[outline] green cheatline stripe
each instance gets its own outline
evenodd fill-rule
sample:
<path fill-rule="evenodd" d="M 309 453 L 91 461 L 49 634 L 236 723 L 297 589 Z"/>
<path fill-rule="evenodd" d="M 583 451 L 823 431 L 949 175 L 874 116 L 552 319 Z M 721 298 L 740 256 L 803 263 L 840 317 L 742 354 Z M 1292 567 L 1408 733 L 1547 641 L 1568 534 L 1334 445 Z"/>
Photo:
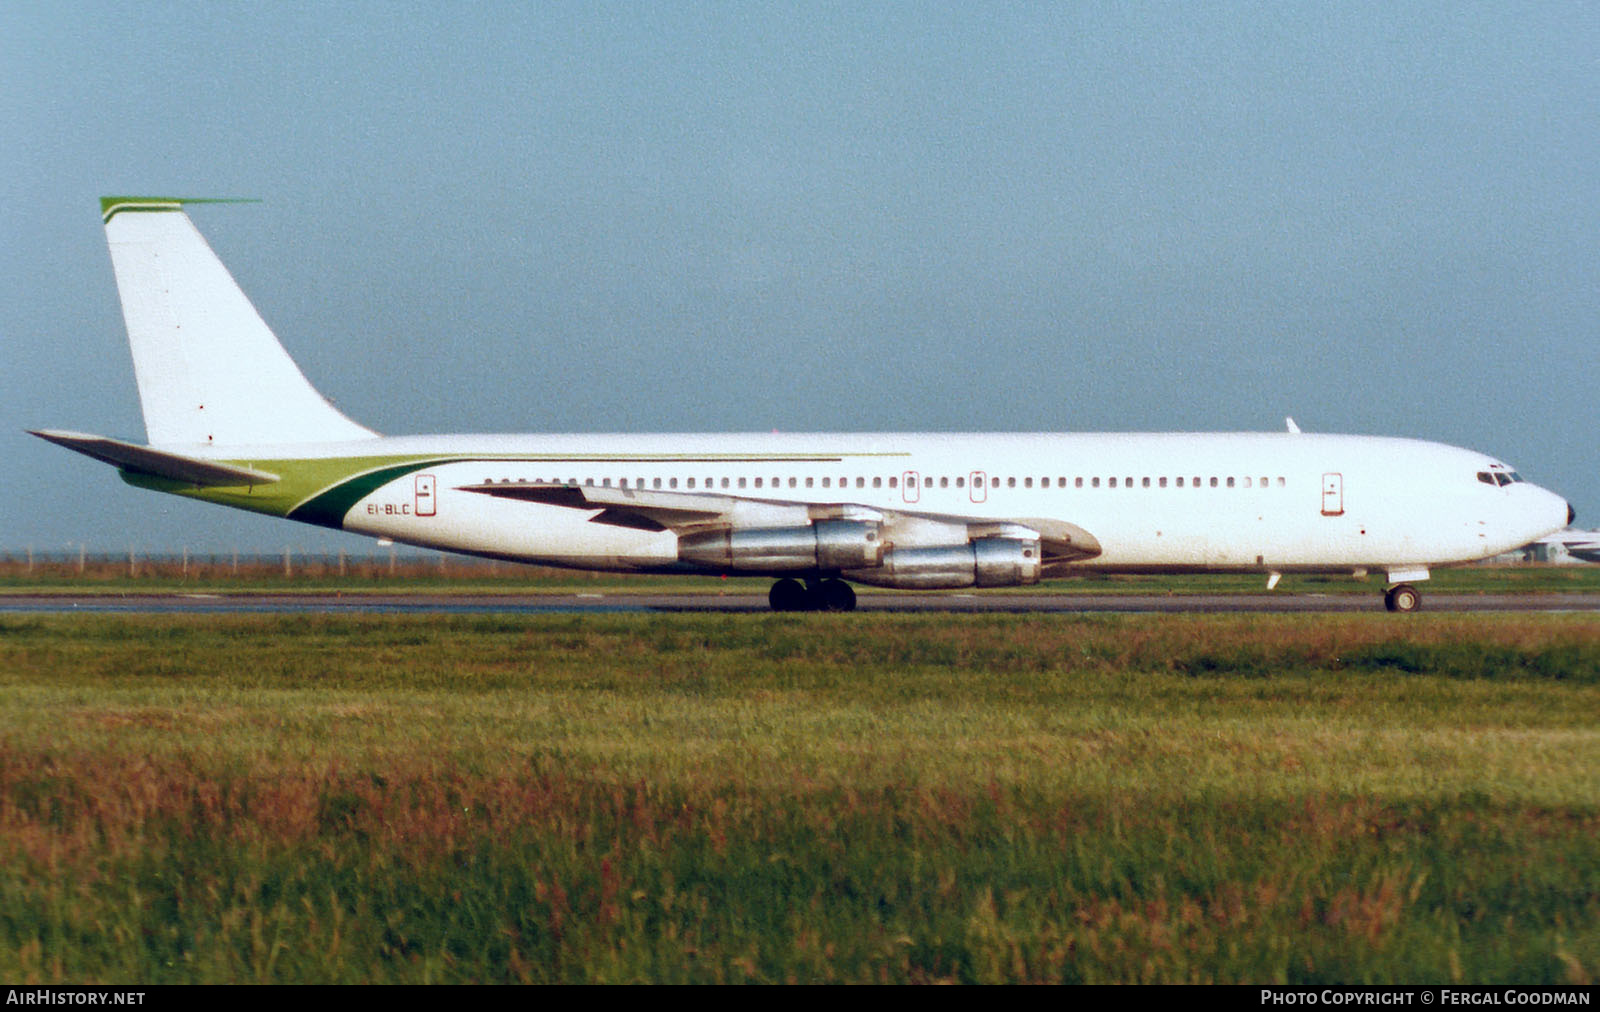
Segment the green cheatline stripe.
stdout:
<path fill-rule="evenodd" d="M 191 204 L 227 204 L 260 203 L 260 199 L 248 198 L 194 198 L 139 196 L 106 196 L 99 199 L 104 223 L 108 223 L 116 214 L 124 212 L 164 212 L 181 211 L 183 206 Z"/>
<path fill-rule="evenodd" d="M 448 459 L 429 459 L 381 468 L 355 476 L 318 494 L 296 507 L 287 514 L 289 519 L 342 530 L 344 517 L 355 504 L 384 484 L 426 468 L 461 461 Z"/>
<path fill-rule="evenodd" d="M 515 456 L 501 457 L 482 456 L 417 459 L 402 463 L 381 467 L 359 474 L 324 489 L 292 508 L 286 515 L 290 519 L 342 530 L 343 519 L 355 504 L 386 483 L 427 468 L 456 463 L 554 462 L 557 458 L 567 463 L 604 463 L 639 463 L 643 461 L 618 456 L 593 457 L 574 455 L 560 458 Z M 837 461 L 839 457 L 790 457 L 757 457 L 742 458 L 716 457 L 711 460 L 769 463 L 786 460 L 793 462 L 806 460 Z M 653 457 L 644 461 L 670 462 L 690 462 L 692 458 Z M 900 456 L 904 454 L 862 454 L 850 456 Z"/>

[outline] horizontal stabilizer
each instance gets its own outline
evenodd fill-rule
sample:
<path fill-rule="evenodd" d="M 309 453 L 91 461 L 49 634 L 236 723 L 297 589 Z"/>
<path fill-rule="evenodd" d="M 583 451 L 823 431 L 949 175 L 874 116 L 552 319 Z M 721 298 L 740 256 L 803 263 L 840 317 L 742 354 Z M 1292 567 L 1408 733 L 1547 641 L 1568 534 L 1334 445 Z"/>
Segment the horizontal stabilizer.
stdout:
<path fill-rule="evenodd" d="M 272 484 L 280 480 L 278 475 L 249 468 L 172 453 L 104 437 L 74 432 L 51 430 L 29 430 L 33 435 L 125 470 L 184 482 L 199 486 L 231 486 Z"/>

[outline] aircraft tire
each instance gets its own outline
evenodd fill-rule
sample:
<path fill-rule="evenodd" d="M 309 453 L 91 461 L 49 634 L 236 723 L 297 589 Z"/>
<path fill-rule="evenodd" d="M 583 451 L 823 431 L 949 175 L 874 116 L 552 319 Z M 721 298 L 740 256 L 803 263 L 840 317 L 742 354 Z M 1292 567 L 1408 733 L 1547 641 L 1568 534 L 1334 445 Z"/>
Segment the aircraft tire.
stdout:
<path fill-rule="evenodd" d="M 784 612 L 809 610 L 811 603 L 811 597 L 804 586 L 798 580 L 786 578 L 776 581 L 769 592 L 769 605 L 774 612 Z"/>
<path fill-rule="evenodd" d="M 1384 592 L 1385 608 L 1390 612 L 1407 613 L 1418 611 L 1421 605 L 1421 595 L 1414 587 L 1408 584 L 1400 584 Z"/>
<path fill-rule="evenodd" d="M 829 579 L 824 581 L 816 588 L 816 599 L 821 610 L 829 611 L 848 612 L 856 609 L 856 595 L 852 587 L 844 580 Z"/>

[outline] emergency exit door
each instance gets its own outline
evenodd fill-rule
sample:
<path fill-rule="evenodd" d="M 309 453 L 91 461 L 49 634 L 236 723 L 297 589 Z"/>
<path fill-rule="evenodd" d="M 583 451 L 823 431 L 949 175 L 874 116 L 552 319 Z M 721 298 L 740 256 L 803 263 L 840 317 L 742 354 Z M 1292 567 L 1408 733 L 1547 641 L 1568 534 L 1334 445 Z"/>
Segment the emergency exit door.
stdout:
<path fill-rule="evenodd" d="M 1323 516 L 1339 516 L 1343 515 L 1342 486 L 1342 475 L 1338 473 L 1324 473 L 1322 481 L 1322 504 L 1321 511 Z"/>

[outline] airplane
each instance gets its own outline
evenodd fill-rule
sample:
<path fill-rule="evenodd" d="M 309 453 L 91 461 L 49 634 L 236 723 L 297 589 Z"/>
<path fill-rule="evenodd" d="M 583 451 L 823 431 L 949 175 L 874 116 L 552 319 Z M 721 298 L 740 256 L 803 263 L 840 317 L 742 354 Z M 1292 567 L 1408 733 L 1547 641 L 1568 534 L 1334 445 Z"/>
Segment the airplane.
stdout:
<path fill-rule="evenodd" d="M 1384 574 L 1387 610 L 1414 612 L 1431 569 L 1490 557 L 1535 540 L 1572 522 L 1569 503 L 1484 453 L 1414 439 L 1301 433 L 1292 420 L 1278 433 L 1027 433 L 414 435 L 385 437 L 345 416 L 309 383 L 192 222 L 186 208 L 212 199 L 103 197 L 101 210 L 135 368 L 148 445 L 66 430 L 30 430 L 34 435 L 112 465 L 133 486 L 410 545 L 495 559 L 587 570 L 771 577 L 770 605 L 775 611 L 854 609 L 854 584 L 917 590 L 1024 586 L 1081 573 L 1253 573 L 1275 588 L 1283 574 Z"/>
<path fill-rule="evenodd" d="M 1585 562 L 1600 563 L 1600 531 L 1582 531 L 1573 530 L 1562 532 L 1567 536 L 1558 541 L 1570 556 Z"/>
<path fill-rule="evenodd" d="M 1569 527 L 1553 533 L 1523 547 L 1533 561 L 1560 562 L 1563 555 L 1580 562 L 1600 563 L 1600 530 L 1581 530 Z"/>

